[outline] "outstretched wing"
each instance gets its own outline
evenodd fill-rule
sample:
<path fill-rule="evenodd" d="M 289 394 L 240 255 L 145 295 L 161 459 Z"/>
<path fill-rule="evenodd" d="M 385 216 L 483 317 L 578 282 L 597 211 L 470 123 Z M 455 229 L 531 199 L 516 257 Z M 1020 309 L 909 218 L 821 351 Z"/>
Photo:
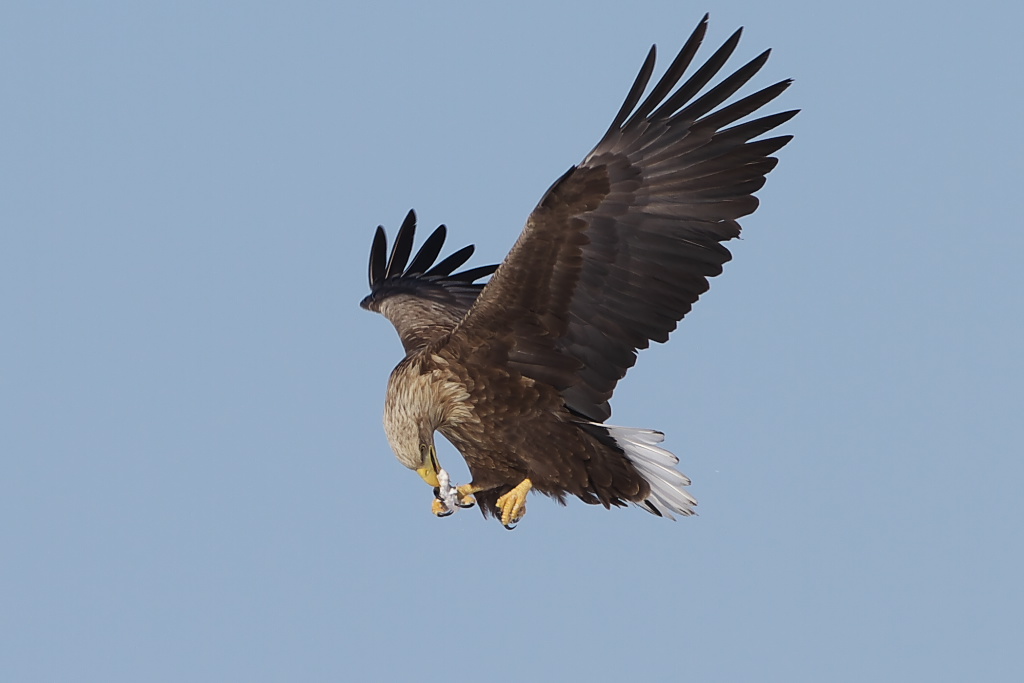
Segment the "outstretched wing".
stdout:
<path fill-rule="evenodd" d="M 425 240 L 413 259 L 409 262 L 415 235 L 416 215 L 410 210 L 397 235 L 389 257 L 387 257 L 387 239 L 383 226 L 378 226 L 371 249 L 369 264 L 369 280 L 371 293 L 359 304 L 365 309 L 381 313 L 391 321 L 398 333 L 407 352 L 418 349 L 452 330 L 468 311 L 485 284 L 474 282 L 494 272 L 498 265 L 485 266 L 453 273 L 473 255 L 474 245 L 466 246 L 435 264 L 446 238 L 446 228 L 442 224 Z"/>
<path fill-rule="evenodd" d="M 758 203 L 754 195 L 778 160 L 770 156 L 790 140 L 791 135 L 751 141 L 797 114 L 791 110 L 736 124 L 781 94 L 791 81 L 782 81 L 722 107 L 767 61 L 768 50 L 698 96 L 722 68 L 737 45 L 742 29 L 735 32 L 691 77 L 679 84 L 706 33 L 706 15 L 660 80 L 639 106 L 655 64 L 653 46 L 628 96 L 604 137 L 579 166 L 572 168 L 549 189 L 530 216 L 523 233 L 452 338 L 452 342 L 490 353 L 489 362 L 505 362 L 528 377 L 557 386 L 570 410 L 593 421 L 604 421 L 612 414 L 608 402 L 615 387 L 651 340 L 664 342 L 732 255 L 721 243 L 740 235 L 737 219 L 754 211 Z"/>

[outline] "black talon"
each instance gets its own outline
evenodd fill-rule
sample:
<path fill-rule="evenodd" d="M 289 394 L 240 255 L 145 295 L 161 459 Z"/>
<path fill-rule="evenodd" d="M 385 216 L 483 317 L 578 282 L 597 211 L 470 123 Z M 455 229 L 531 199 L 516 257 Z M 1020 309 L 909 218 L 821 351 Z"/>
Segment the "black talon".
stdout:
<path fill-rule="evenodd" d="M 440 494 L 440 487 L 434 487 L 433 490 L 433 494 L 435 498 L 439 500 L 443 500 Z"/>
<path fill-rule="evenodd" d="M 471 501 L 465 504 L 460 502 L 456 498 L 455 504 L 458 508 L 467 509 L 474 507 L 476 501 Z"/>
<path fill-rule="evenodd" d="M 441 518 L 449 516 L 453 514 L 454 510 L 450 509 L 446 509 L 444 512 L 438 513 L 435 515 L 440 518 Z"/>
<path fill-rule="evenodd" d="M 517 525 L 515 524 L 511 524 L 513 525 L 503 525 L 505 529 L 511 531 L 515 529 Z"/>

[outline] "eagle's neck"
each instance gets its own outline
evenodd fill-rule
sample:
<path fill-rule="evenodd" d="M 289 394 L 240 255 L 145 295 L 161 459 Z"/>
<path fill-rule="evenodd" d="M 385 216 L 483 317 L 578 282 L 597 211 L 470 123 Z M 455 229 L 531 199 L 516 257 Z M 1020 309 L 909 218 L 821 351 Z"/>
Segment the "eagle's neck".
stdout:
<path fill-rule="evenodd" d="M 389 414 L 393 421 L 417 425 L 432 432 L 438 428 L 472 419 L 472 407 L 466 386 L 452 370 L 450 361 L 436 353 L 421 352 L 413 354 L 395 368 L 388 383 L 387 397 L 386 422 Z"/>

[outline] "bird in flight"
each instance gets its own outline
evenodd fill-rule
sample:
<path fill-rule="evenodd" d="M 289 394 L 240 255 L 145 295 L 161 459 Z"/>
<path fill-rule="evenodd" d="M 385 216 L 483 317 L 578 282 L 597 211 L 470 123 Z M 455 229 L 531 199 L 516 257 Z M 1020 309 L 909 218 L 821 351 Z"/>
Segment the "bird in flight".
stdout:
<path fill-rule="evenodd" d="M 797 114 L 795 110 L 749 118 L 790 86 L 787 79 L 738 99 L 732 96 L 763 67 L 771 51 L 766 51 L 709 87 L 737 46 L 742 28 L 683 80 L 708 30 L 706 14 L 646 98 L 657 54 L 653 47 L 607 132 L 583 161 L 554 182 L 529 216 L 519 239 L 501 264 L 456 271 L 472 256 L 472 244 L 437 262 L 447 233 L 443 224 L 428 237 L 410 261 L 417 217 L 409 211 L 388 254 L 385 230 L 378 226 L 369 257 L 370 292 L 360 306 L 383 314 L 395 326 L 407 354 L 390 375 L 384 413 L 384 430 L 397 459 L 434 488 L 433 513 L 442 517 L 475 504 L 510 529 L 525 515 L 527 494 L 534 490 L 563 502 L 567 494 L 607 508 L 633 503 L 658 516 L 692 515 L 697 501 L 685 490 L 691 481 L 675 467 L 679 459 L 659 446 L 664 435 L 655 430 L 607 425 L 614 388 L 650 341 L 664 342 L 732 255 L 721 243 L 740 236 L 738 219 L 757 209 L 756 193 L 777 163 L 774 155 L 792 136 L 761 137 Z M 464 457 L 473 481 L 454 487 L 437 460 L 435 430 L 453 444 Z"/>

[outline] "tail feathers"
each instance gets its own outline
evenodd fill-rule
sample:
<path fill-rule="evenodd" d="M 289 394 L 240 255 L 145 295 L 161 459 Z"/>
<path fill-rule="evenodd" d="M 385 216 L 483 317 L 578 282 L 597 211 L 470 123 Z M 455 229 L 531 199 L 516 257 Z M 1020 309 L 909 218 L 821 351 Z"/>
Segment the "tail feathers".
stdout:
<path fill-rule="evenodd" d="M 664 441 L 664 436 L 661 432 L 645 429 L 602 425 L 650 487 L 650 495 L 637 505 L 654 514 L 674 519 L 673 512 L 680 515 L 687 516 L 695 514 L 694 508 L 698 503 L 685 489 L 692 481 L 673 467 L 679 462 L 677 457 L 670 452 L 656 445 Z"/>

